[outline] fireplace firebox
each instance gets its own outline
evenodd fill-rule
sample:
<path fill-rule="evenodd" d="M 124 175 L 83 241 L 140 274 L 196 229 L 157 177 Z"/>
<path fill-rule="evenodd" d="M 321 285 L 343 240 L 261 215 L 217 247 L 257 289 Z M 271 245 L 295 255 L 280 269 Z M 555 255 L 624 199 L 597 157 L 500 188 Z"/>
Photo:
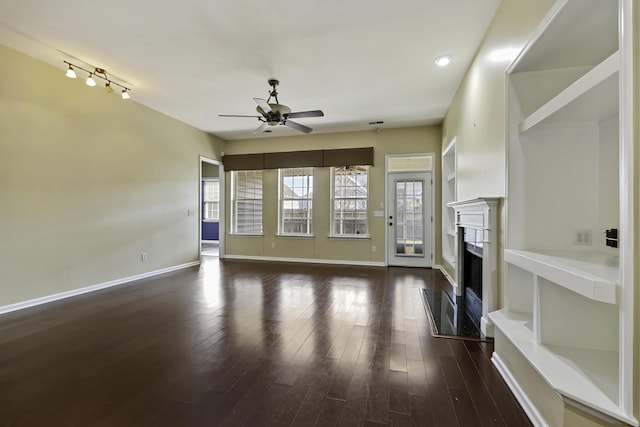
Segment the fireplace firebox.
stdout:
<path fill-rule="evenodd" d="M 481 329 L 483 284 L 482 275 L 482 269 L 483 247 L 482 242 L 477 241 L 476 237 L 478 233 L 473 229 L 463 229 L 464 242 L 461 262 L 462 266 L 463 276 L 461 281 L 464 305 L 464 309 L 472 322 L 479 329 Z"/>

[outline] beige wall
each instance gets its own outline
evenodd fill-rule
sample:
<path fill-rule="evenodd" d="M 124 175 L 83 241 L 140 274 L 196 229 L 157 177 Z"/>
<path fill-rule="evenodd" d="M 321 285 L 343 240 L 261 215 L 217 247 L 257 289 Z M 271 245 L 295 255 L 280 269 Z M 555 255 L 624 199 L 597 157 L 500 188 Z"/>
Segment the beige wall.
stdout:
<path fill-rule="evenodd" d="M 369 221 L 371 239 L 366 240 L 346 239 L 329 239 L 330 213 L 330 168 L 316 168 L 314 179 L 314 238 L 276 237 L 278 216 L 277 170 L 266 170 L 263 177 L 264 197 L 263 217 L 264 237 L 230 236 L 227 225 L 226 255 L 292 258 L 369 262 L 381 263 L 385 261 L 385 237 L 386 221 L 384 217 L 373 217 L 373 210 L 384 210 L 380 207 L 385 201 L 385 156 L 391 154 L 424 153 L 434 153 L 434 185 L 435 197 L 434 214 L 436 218 L 434 256 L 437 263 L 439 259 L 440 237 L 440 160 L 441 128 L 437 126 L 420 127 L 374 131 L 321 134 L 228 141 L 225 154 L 238 154 L 319 149 L 330 149 L 374 146 L 374 166 L 370 168 Z M 227 179 L 227 193 L 230 197 L 230 179 Z M 371 252 L 371 246 L 376 246 L 376 252 Z M 227 205 L 227 219 L 229 213 Z"/>
<path fill-rule="evenodd" d="M 634 41 L 635 45 L 634 64 L 634 74 L 635 78 L 634 83 L 635 91 L 634 96 L 635 100 L 634 105 L 634 129 L 635 165 L 640 165 L 640 71 L 640 29 L 640 8 L 637 3 L 634 3 Z M 634 392 L 634 407 L 636 419 L 640 419 L 640 262 L 635 262 L 635 272 L 634 276 L 635 280 L 634 292 L 635 297 L 634 318 L 634 367 L 635 371 Z M 635 173 L 635 191 L 636 197 L 634 201 L 634 212 L 640 212 L 640 170 L 636 166 Z M 636 261 L 640 255 L 640 217 L 636 215 L 634 224 L 635 232 L 634 238 L 635 244 L 635 251 Z"/>
<path fill-rule="evenodd" d="M 64 77 L 64 67 L 55 68 L 0 45 L 0 307 L 28 300 L 191 262 L 198 259 L 198 216 L 187 216 L 187 209 L 198 211 L 199 154 L 219 159 L 224 142 L 173 119 L 98 88 L 87 88 L 80 79 L 72 80 Z M 149 262 L 141 262 L 141 252 L 148 252 Z"/>
<path fill-rule="evenodd" d="M 456 94 L 443 122 L 443 148 L 456 136 L 457 173 L 456 177 L 458 201 L 489 196 L 505 197 L 505 170 L 506 166 L 505 153 L 506 142 L 505 107 L 505 91 L 506 85 L 505 72 L 510 62 L 493 63 L 487 59 L 489 55 L 494 50 L 505 48 L 522 48 L 555 0 L 503 0 L 500 5 L 475 58 Z"/>
<path fill-rule="evenodd" d="M 202 177 L 205 178 L 218 178 L 219 176 L 219 165 L 203 162 L 202 163 Z"/>

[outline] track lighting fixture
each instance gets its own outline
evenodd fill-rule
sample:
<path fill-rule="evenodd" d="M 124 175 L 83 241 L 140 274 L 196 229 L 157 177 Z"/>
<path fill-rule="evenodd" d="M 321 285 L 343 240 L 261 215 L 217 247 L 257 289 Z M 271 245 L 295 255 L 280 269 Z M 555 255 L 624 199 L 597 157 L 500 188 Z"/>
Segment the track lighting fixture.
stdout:
<path fill-rule="evenodd" d="M 120 87 L 122 91 L 121 95 L 122 99 L 131 99 L 129 94 L 130 88 L 127 87 L 110 79 L 104 69 L 100 68 L 96 68 L 92 71 L 66 61 L 62 61 L 68 65 L 65 75 L 69 78 L 76 78 L 77 76 L 75 70 L 76 68 L 85 71 L 89 74 L 86 80 L 86 84 L 91 87 L 96 86 L 96 82 L 94 78 L 95 77 L 99 78 L 105 81 L 105 90 L 109 93 L 113 93 L 114 91 L 113 85 Z"/>

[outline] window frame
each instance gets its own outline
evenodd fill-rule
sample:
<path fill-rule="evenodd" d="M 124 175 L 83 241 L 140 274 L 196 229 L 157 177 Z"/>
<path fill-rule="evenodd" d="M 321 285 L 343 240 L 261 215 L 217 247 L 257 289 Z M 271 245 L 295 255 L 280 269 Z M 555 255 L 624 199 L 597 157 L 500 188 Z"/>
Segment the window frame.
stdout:
<path fill-rule="evenodd" d="M 315 172 L 315 167 L 296 167 L 292 168 L 278 168 L 278 237 L 295 237 L 314 238 L 313 219 L 313 207 Z M 308 232 L 285 232 L 285 222 L 284 207 L 286 201 L 305 201 L 310 208 L 307 207 L 306 211 L 309 212 L 306 217 Z M 307 177 L 306 182 L 306 189 L 310 188 L 305 197 L 298 198 L 284 197 L 284 191 L 285 187 L 284 180 L 286 176 L 303 176 Z M 285 175 L 289 171 L 300 171 L 307 172 L 300 175 Z M 309 185 L 309 178 L 311 178 L 311 185 Z"/>
<path fill-rule="evenodd" d="M 230 234 L 237 236 L 262 236 L 264 232 L 264 170 L 237 170 L 235 171 L 231 171 L 231 201 L 230 205 L 231 215 Z M 255 202 L 259 201 L 260 209 L 260 231 L 238 231 L 238 201 L 246 201 Z M 238 199 L 238 174 L 243 173 L 245 174 L 249 172 L 260 174 L 260 198 L 249 198 L 247 197 Z M 255 195 L 256 186 L 253 186 L 254 193 Z M 256 212 L 255 208 L 252 212 Z"/>
<path fill-rule="evenodd" d="M 336 197 L 336 170 L 349 167 L 331 167 L 330 170 L 331 193 L 329 235 L 330 238 L 346 239 L 366 239 L 370 238 L 369 209 L 369 181 L 370 177 L 368 165 L 349 166 L 355 168 L 364 168 L 366 175 L 366 197 Z M 365 204 L 365 214 L 364 218 L 365 222 L 365 232 L 360 234 L 356 233 L 336 233 L 335 230 L 336 201 L 340 200 L 351 200 L 360 201 L 364 200 Z"/>
<path fill-rule="evenodd" d="M 202 218 L 201 218 L 203 222 L 220 222 L 220 178 L 203 178 L 202 181 Z M 211 200 L 207 200 L 207 195 L 206 186 L 211 183 L 217 183 L 217 199 Z M 217 218 L 206 218 L 207 212 L 207 204 L 213 204 L 217 205 Z"/>

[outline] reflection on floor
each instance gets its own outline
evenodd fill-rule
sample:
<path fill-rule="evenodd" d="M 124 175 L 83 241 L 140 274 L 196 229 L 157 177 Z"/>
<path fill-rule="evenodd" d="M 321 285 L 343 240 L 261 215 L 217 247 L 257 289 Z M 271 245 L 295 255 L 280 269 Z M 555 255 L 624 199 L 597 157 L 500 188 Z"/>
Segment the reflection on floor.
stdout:
<path fill-rule="evenodd" d="M 456 427 L 466 426 L 527 427 L 532 425 L 492 364 L 493 342 L 434 338 L 420 298 L 420 289 L 447 289 L 448 281 L 438 270 L 414 268 L 341 266 L 230 260 L 203 256 L 200 265 L 0 316 L 0 426 L 132 426 L 139 427 L 262 426 L 423 426 Z"/>
<path fill-rule="evenodd" d="M 219 242 L 217 241 L 202 241 L 201 246 L 201 255 L 206 256 L 212 256 L 216 257 L 219 256 Z"/>
<path fill-rule="evenodd" d="M 456 304 L 453 303 L 451 293 L 443 290 L 423 289 L 421 291 L 425 307 L 432 320 L 432 324 L 434 328 L 434 335 L 450 336 L 466 338 L 485 339 L 481 332 L 465 310 L 464 298 L 460 296 L 456 296 Z"/>

